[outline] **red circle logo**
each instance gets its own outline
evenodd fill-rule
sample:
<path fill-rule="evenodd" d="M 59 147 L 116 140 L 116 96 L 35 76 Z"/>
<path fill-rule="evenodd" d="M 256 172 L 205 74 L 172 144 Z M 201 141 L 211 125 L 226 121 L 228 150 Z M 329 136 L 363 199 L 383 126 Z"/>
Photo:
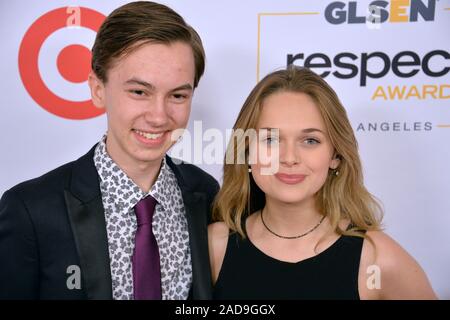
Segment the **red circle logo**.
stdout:
<path fill-rule="evenodd" d="M 97 108 L 93 105 L 92 100 L 80 101 L 72 101 L 61 98 L 51 91 L 46 85 L 41 77 L 38 65 L 38 59 L 41 48 L 46 39 L 54 32 L 60 29 L 75 26 L 82 26 L 97 32 L 105 18 L 105 16 L 98 12 L 88 8 L 81 7 L 71 8 L 62 7 L 51 11 L 43 15 L 34 22 L 27 31 L 22 40 L 19 51 L 19 70 L 22 81 L 27 91 L 36 103 L 49 112 L 62 118 L 78 120 L 92 118 L 103 114 L 106 110 Z M 58 70 L 63 78 L 70 82 L 79 83 L 86 81 L 90 72 L 91 50 L 81 45 L 74 44 L 66 47 L 59 52 L 56 63 Z M 68 14 L 69 9 L 74 9 L 79 18 L 76 24 L 71 23 L 72 16 Z"/>

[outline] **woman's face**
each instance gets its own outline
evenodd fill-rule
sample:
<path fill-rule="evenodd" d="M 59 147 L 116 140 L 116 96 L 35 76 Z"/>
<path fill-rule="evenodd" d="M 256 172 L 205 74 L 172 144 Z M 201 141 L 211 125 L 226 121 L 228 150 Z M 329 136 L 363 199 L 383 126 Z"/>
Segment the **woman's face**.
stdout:
<path fill-rule="evenodd" d="M 263 101 L 262 110 L 257 127 L 258 136 L 256 149 L 258 154 L 255 164 L 251 164 L 253 178 L 261 190 L 266 194 L 266 198 L 280 202 L 293 204 L 314 201 L 314 197 L 324 184 L 330 168 L 335 169 L 340 161 L 334 157 L 334 149 L 331 143 L 323 120 L 318 108 L 312 99 L 307 94 L 283 91 L 272 94 Z M 267 174 L 267 167 L 270 160 L 273 165 L 273 160 L 277 161 L 278 167 L 275 174 Z M 261 154 L 267 154 L 270 158 L 261 157 Z"/>

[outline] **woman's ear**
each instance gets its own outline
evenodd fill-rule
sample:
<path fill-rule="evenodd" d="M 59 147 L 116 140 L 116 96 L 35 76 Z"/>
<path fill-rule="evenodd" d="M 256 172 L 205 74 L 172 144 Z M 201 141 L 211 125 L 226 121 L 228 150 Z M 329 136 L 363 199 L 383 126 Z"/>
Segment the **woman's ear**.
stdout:
<path fill-rule="evenodd" d="M 91 71 L 88 78 L 88 83 L 90 88 L 92 100 L 94 105 L 98 108 L 105 108 L 105 87 L 103 81 L 98 78 L 96 74 L 92 71 Z"/>
<path fill-rule="evenodd" d="M 332 159 L 331 158 L 330 168 L 334 170 L 335 168 L 336 170 L 339 165 L 341 161 L 341 156 L 336 153 L 335 153 Z"/>

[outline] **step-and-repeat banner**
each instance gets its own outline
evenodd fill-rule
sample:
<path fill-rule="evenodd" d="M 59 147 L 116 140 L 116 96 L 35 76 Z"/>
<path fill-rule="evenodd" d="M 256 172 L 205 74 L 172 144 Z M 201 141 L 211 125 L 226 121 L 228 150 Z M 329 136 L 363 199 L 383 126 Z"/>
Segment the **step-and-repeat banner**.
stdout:
<path fill-rule="evenodd" d="M 195 93 L 189 130 L 193 134 L 192 153 L 172 150 L 174 154 L 198 165 L 221 181 L 221 163 L 227 140 L 226 130 L 231 128 L 243 102 L 256 82 L 269 72 L 292 64 L 308 67 L 324 77 L 336 90 L 347 110 L 358 139 L 367 187 L 384 205 L 386 231 L 411 253 L 425 269 L 439 297 L 450 299 L 450 38 L 450 0 L 336 1 L 279 0 L 217 1 L 191 0 L 166 0 L 166 4 L 178 11 L 202 36 L 207 54 L 206 73 Z M 97 31 L 105 16 L 127 1 L 38 1 L 0 1 L 0 37 L 3 42 L 0 58 L 2 69 L 0 104 L 0 194 L 21 181 L 36 177 L 47 171 L 82 155 L 101 138 L 106 128 L 106 119 L 103 112 L 92 105 L 86 80 L 90 69 L 91 48 Z M 210 151 L 212 137 L 215 141 L 216 158 L 201 153 Z"/>

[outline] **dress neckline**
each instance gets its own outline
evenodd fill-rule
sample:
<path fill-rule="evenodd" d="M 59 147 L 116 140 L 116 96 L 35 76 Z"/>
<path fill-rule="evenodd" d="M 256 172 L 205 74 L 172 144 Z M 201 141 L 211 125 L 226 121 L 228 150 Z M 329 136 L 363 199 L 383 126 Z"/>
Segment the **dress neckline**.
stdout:
<path fill-rule="evenodd" d="M 271 256 L 266 253 L 256 246 L 250 238 L 246 228 L 247 220 L 246 218 L 243 224 L 244 230 L 245 235 L 250 246 L 256 249 L 257 253 L 262 256 L 272 261 L 288 265 L 299 265 L 305 263 L 307 263 L 325 255 L 329 254 L 342 240 L 344 236 L 342 235 L 341 235 L 329 246 L 326 249 L 315 255 L 295 262 L 291 262 L 278 259 Z"/>

